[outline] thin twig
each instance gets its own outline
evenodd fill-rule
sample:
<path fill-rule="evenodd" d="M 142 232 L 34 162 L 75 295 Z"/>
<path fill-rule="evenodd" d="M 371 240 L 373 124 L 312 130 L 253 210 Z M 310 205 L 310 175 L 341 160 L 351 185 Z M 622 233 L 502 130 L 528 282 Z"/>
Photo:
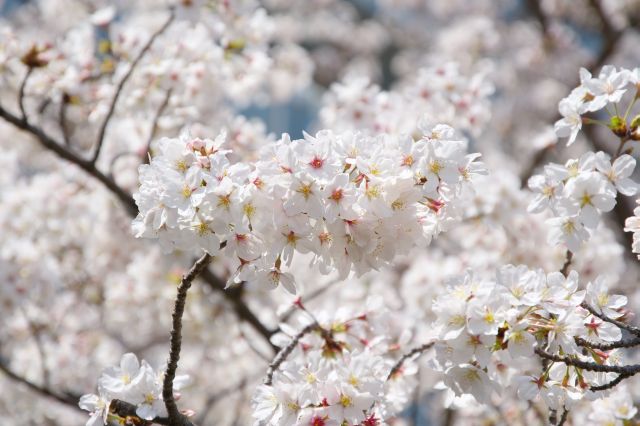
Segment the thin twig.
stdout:
<path fill-rule="evenodd" d="M 541 2 L 538 0 L 527 0 L 526 3 L 532 14 L 533 14 L 540 25 L 542 34 L 545 38 L 548 36 L 549 28 L 549 20 L 542 8 Z"/>
<path fill-rule="evenodd" d="M 271 386 L 273 382 L 273 376 L 279 367 L 288 357 L 298 344 L 300 339 L 307 334 L 313 331 L 322 329 L 317 322 L 313 322 L 305 327 L 293 337 L 289 344 L 281 349 L 271 363 L 268 368 L 266 376 L 264 380 L 264 385 Z"/>
<path fill-rule="evenodd" d="M 149 50 L 156 38 L 164 32 L 175 18 L 175 14 L 172 8 L 169 17 L 167 20 L 150 38 L 133 61 L 126 73 L 117 85 L 107 113 L 100 127 L 98 134 L 95 151 L 90 161 L 93 165 L 97 161 L 104 141 L 107 127 L 115 110 L 116 105 L 125 84 L 130 77 L 140 61 Z"/>
<path fill-rule="evenodd" d="M 75 164 L 89 174 L 98 180 L 108 188 L 122 203 L 129 214 L 134 218 L 137 214 L 138 210 L 135 202 L 132 196 L 125 190 L 115 183 L 115 181 L 97 169 L 93 163 L 82 158 L 55 140 L 43 131 L 40 127 L 33 125 L 26 120 L 18 117 L 7 110 L 0 106 L 0 117 L 16 127 L 29 133 L 36 137 L 40 144 L 56 154 L 63 159 Z"/>
<path fill-rule="evenodd" d="M 70 139 L 69 130 L 67 124 L 66 114 L 67 110 L 67 106 L 69 102 L 69 96 L 64 92 L 62 99 L 59 110 L 59 116 L 58 118 L 59 124 L 63 138 L 63 141 L 66 146 L 70 146 Z"/>
<path fill-rule="evenodd" d="M 627 378 L 631 377 L 633 375 L 625 374 L 619 374 L 615 379 L 608 383 L 602 385 L 596 386 L 592 386 L 591 385 L 590 390 L 595 392 L 598 391 L 602 391 L 610 389 L 616 386 L 620 383 Z"/>
<path fill-rule="evenodd" d="M 627 324 L 621 321 L 613 319 L 596 310 L 585 302 L 583 302 L 580 306 L 587 310 L 593 315 L 597 317 L 606 322 L 608 322 L 620 328 L 625 330 L 634 335 L 640 337 L 640 328 L 635 327 Z"/>
<path fill-rule="evenodd" d="M 143 163 L 148 164 L 150 159 L 150 151 L 151 145 L 156 135 L 159 120 L 164 111 L 168 105 L 173 89 L 169 88 L 166 93 L 164 99 L 162 103 L 158 109 L 153 120 L 143 157 Z"/>
<path fill-rule="evenodd" d="M 25 311 L 24 309 L 20 309 L 26 321 L 33 336 L 39 355 L 42 373 L 42 379 L 44 387 L 49 387 L 50 383 L 50 377 L 49 370 L 46 364 L 46 356 L 43 343 L 40 329 L 34 323 Z"/>
<path fill-rule="evenodd" d="M 567 250 L 566 255 L 566 259 L 561 270 L 561 272 L 565 277 L 567 276 L 569 271 L 569 266 L 570 268 L 573 258 L 573 253 L 569 250 Z"/>
<path fill-rule="evenodd" d="M 389 380 L 397 374 L 401 370 L 403 365 L 405 361 L 414 356 L 418 354 L 421 354 L 431 348 L 436 342 L 431 342 L 422 345 L 413 349 L 407 353 L 401 356 L 401 357 L 392 368 L 387 376 L 387 380 Z"/>
<path fill-rule="evenodd" d="M 19 88 L 18 98 L 18 102 L 20 110 L 22 115 L 22 119 L 27 122 L 27 117 L 26 110 L 24 104 L 25 91 L 26 85 L 28 80 L 31 75 L 34 68 L 33 67 L 29 67 L 23 79 Z"/>
<path fill-rule="evenodd" d="M 244 377 L 236 383 L 220 390 L 208 397 L 203 409 L 196 421 L 197 424 L 205 424 L 205 421 L 210 411 L 215 405 L 219 401 L 243 389 L 247 384 L 263 374 L 261 369 L 260 371 Z"/>
<path fill-rule="evenodd" d="M 182 318 L 185 308 L 187 293 L 193 281 L 207 266 L 212 259 L 211 255 L 205 253 L 201 258 L 197 260 L 187 274 L 183 276 L 177 292 L 172 319 L 172 326 L 170 344 L 170 350 L 168 363 L 164 378 L 162 394 L 168 414 L 170 426 L 182 426 L 192 424 L 186 417 L 182 415 L 179 411 L 173 395 L 173 384 L 180 356 L 182 335 Z"/>
<path fill-rule="evenodd" d="M 333 280 L 327 284 L 320 287 L 307 295 L 299 297 L 301 301 L 304 299 L 305 303 L 310 301 L 318 297 L 324 293 L 341 280 Z M 298 308 L 296 305 L 292 305 L 281 315 L 280 320 L 282 322 L 287 322 L 293 314 Z"/>
<path fill-rule="evenodd" d="M 557 426 L 563 426 L 566 422 L 568 418 L 569 410 L 565 407 L 563 407 L 563 412 L 557 424 Z"/>
<path fill-rule="evenodd" d="M 605 351 L 621 348 L 629 348 L 634 347 L 640 345 L 640 337 L 635 337 L 631 339 L 625 340 L 621 340 L 616 342 L 602 343 L 594 342 L 584 339 L 580 337 L 575 338 L 577 344 L 583 347 Z"/>
<path fill-rule="evenodd" d="M 201 278 L 209 285 L 209 287 L 213 290 L 221 293 L 231 304 L 234 311 L 239 319 L 248 323 L 268 342 L 276 353 L 279 348 L 270 342 L 270 338 L 277 330 L 272 330 L 266 327 L 261 321 L 250 309 L 242 298 L 242 287 L 232 287 L 225 289 L 225 282 L 207 269 L 203 271 Z"/>
<path fill-rule="evenodd" d="M 0 360 L 0 370 L 11 379 L 24 385 L 32 391 L 46 397 L 50 398 L 84 413 L 84 411 L 77 405 L 80 398 L 80 395 L 68 394 L 59 394 L 46 387 L 38 385 L 15 373 L 7 366 L 3 360 Z"/>

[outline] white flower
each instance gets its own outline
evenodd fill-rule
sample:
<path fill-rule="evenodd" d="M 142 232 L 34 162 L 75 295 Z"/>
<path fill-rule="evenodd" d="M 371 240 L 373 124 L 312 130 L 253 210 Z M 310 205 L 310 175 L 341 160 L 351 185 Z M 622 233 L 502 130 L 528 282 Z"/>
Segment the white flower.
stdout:
<path fill-rule="evenodd" d="M 618 318 L 624 314 L 618 310 L 627 304 L 627 297 L 622 295 L 613 295 L 609 294 L 609 289 L 605 277 L 598 277 L 595 281 L 587 283 L 586 301 L 592 308 L 610 318 Z"/>
<path fill-rule="evenodd" d="M 589 237 L 589 233 L 584 228 L 582 224 L 576 216 L 573 217 L 559 217 L 546 220 L 551 227 L 548 238 L 549 243 L 553 245 L 561 244 L 565 244 L 570 251 L 575 252 L 579 250 L 583 242 L 587 241 Z"/>
<path fill-rule="evenodd" d="M 127 395 L 130 390 L 141 380 L 145 373 L 145 368 L 141 366 L 135 354 L 131 353 L 127 353 L 122 356 L 119 367 L 110 367 L 104 370 L 99 380 L 99 386 L 115 396 L 119 397 Z"/>
<path fill-rule="evenodd" d="M 105 397 L 92 394 L 82 395 L 79 404 L 80 408 L 91 413 L 90 417 L 85 426 L 93 426 L 106 425 L 109 412 L 109 406 L 111 401 L 104 398 Z"/>
<path fill-rule="evenodd" d="M 463 364 L 448 369 L 444 379 L 444 383 L 459 396 L 463 394 L 471 394 L 478 402 L 487 404 L 490 403 L 492 394 L 495 386 L 485 371 L 479 368 L 468 364 Z"/>
<path fill-rule="evenodd" d="M 612 187 L 601 174 L 594 172 L 582 173 L 574 179 L 572 179 L 566 184 L 564 192 L 567 197 L 561 205 L 561 209 L 568 215 L 578 214 L 579 218 L 585 227 L 592 229 L 596 227 L 599 222 L 601 213 L 611 211 L 616 204 L 615 195 L 615 191 Z"/>
<path fill-rule="evenodd" d="M 573 100 L 565 98 L 560 101 L 559 106 L 559 111 L 563 118 L 557 121 L 554 126 L 554 129 L 558 137 L 568 137 L 567 146 L 573 144 L 578 134 L 582 127 L 582 118 L 579 111 L 579 105 Z"/>
<path fill-rule="evenodd" d="M 594 102 L 598 102 L 601 99 L 607 103 L 618 103 L 626 91 L 625 86 L 627 85 L 629 78 L 628 71 L 626 70 L 617 71 L 615 67 L 610 65 L 607 65 L 602 68 L 598 78 L 592 78 L 584 82 L 584 86 L 595 96 Z"/>
<path fill-rule="evenodd" d="M 619 156 L 612 165 L 607 155 L 601 151 L 596 154 L 596 167 L 616 188 L 621 193 L 628 196 L 635 195 L 638 190 L 638 186 L 630 177 L 634 170 L 637 161 L 629 155 L 625 154 Z"/>

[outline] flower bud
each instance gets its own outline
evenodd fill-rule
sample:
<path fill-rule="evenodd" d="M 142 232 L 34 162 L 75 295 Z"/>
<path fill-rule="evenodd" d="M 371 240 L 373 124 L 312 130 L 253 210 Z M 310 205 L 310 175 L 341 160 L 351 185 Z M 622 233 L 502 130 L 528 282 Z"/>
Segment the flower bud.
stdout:
<path fill-rule="evenodd" d="M 41 54 L 49 48 L 45 47 L 39 47 L 34 44 L 20 59 L 23 64 L 30 68 L 38 68 L 46 66 L 49 62 L 48 59 L 42 57 Z"/>
<path fill-rule="evenodd" d="M 635 141 L 640 141 L 640 114 L 638 114 L 631 120 L 630 127 L 630 138 Z"/>
<path fill-rule="evenodd" d="M 627 128 L 626 121 L 620 116 L 616 115 L 616 116 L 611 117 L 608 127 L 612 130 L 613 133 L 620 137 L 626 136 L 627 132 Z"/>

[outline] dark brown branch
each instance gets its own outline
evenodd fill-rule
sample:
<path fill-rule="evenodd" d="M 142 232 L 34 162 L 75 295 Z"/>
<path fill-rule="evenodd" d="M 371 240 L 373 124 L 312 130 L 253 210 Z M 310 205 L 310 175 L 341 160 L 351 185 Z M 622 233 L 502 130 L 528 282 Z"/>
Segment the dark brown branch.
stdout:
<path fill-rule="evenodd" d="M 567 250 L 566 255 L 566 259 L 560 272 L 566 277 L 568 275 L 569 269 L 571 265 L 573 257 L 573 253 L 569 250 Z"/>
<path fill-rule="evenodd" d="M 569 410 L 565 407 L 563 407 L 563 412 L 557 424 L 557 426 L 563 426 L 566 422 L 568 418 Z"/>
<path fill-rule="evenodd" d="M 633 375 L 627 374 L 619 374 L 615 379 L 608 383 L 598 386 L 592 386 L 591 385 L 590 390 L 595 392 L 598 391 L 602 391 L 606 390 L 611 389 L 616 386 L 624 380 L 632 376 Z"/>
<path fill-rule="evenodd" d="M 93 163 L 82 158 L 72 151 L 68 149 L 48 135 L 40 128 L 30 123 L 26 120 L 18 117 L 0 106 L 0 117 L 16 127 L 31 134 L 36 137 L 40 144 L 56 154 L 61 158 L 73 163 L 105 185 L 122 203 L 128 212 L 132 217 L 136 216 L 138 210 L 134 200 L 131 195 L 118 185 L 116 184 L 114 180 L 97 169 Z"/>
<path fill-rule="evenodd" d="M 549 20 L 542 9 L 540 0 L 527 0 L 526 2 L 527 6 L 530 11 L 534 16 L 540 25 L 542 34 L 546 37 L 549 31 Z"/>
<path fill-rule="evenodd" d="M 593 315 L 597 317 L 606 322 L 608 322 L 620 328 L 625 330 L 634 335 L 640 337 L 640 328 L 635 327 L 618 320 L 612 319 L 600 312 L 598 312 L 592 307 L 585 302 L 583 302 L 580 306 L 587 310 Z"/>
<path fill-rule="evenodd" d="M 640 372 L 640 365 L 631 365 L 625 366 L 600 364 L 593 362 L 585 361 L 572 357 L 553 354 L 547 352 L 538 347 L 537 346 L 534 350 L 537 355 L 544 359 L 556 362 L 560 362 L 569 365 L 588 371 L 603 372 L 607 372 L 630 375 L 629 376 L 637 374 Z"/>
<path fill-rule="evenodd" d="M 175 14 L 173 10 L 170 10 L 170 15 L 166 22 L 153 34 L 130 65 L 129 69 L 117 85 L 114 95 L 109 106 L 109 109 L 99 129 L 95 150 L 90 162 L 92 165 L 96 162 L 100 154 L 104 140 L 107 128 L 115 110 L 116 105 L 125 84 L 130 77 L 137 66 L 147 52 L 148 52 L 156 38 L 164 32 L 175 18 Z"/>
<path fill-rule="evenodd" d="M 387 380 L 389 380 L 397 374 L 401 370 L 404 363 L 410 358 L 418 354 L 421 354 L 431 348 L 436 342 L 431 342 L 422 345 L 413 349 L 407 353 L 401 356 L 401 357 L 392 368 L 387 376 Z"/>
<path fill-rule="evenodd" d="M 620 348 L 629 348 L 634 347 L 640 345 L 640 338 L 638 337 L 626 340 L 622 340 L 615 342 L 604 343 L 592 342 L 588 340 L 578 337 L 575 338 L 577 344 L 583 347 L 607 351 Z"/>
<path fill-rule="evenodd" d="M 266 327 L 255 314 L 251 311 L 242 298 L 242 287 L 232 287 L 225 289 L 225 282 L 211 272 L 209 269 L 203 271 L 201 278 L 209 285 L 212 290 L 219 292 L 230 302 L 234 311 L 239 319 L 248 323 L 262 336 L 267 340 L 276 353 L 279 348 L 270 342 L 270 338 L 277 330 L 272 330 Z"/>
<path fill-rule="evenodd" d="M 197 260 L 186 275 L 184 275 L 178 288 L 177 295 L 172 316 L 172 326 L 170 344 L 170 350 L 168 363 L 164 378 L 162 394 L 168 414 L 170 426 L 184 426 L 191 425 L 191 422 L 183 415 L 179 411 L 173 395 L 173 384 L 180 356 L 181 347 L 182 315 L 183 317 L 186 301 L 187 293 L 193 281 L 207 266 L 212 258 L 210 254 L 204 254 L 201 258 Z"/>
<path fill-rule="evenodd" d="M 288 357 L 298 344 L 300 339 L 307 334 L 313 331 L 322 329 L 317 322 L 313 322 L 305 327 L 294 336 L 287 346 L 283 347 L 278 353 L 269 366 L 264 382 L 265 385 L 271 386 L 273 382 L 273 376 L 279 367 Z"/>
<path fill-rule="evenodd" d="M 31 75 L 34 68 L 29 67 L 23 79 L 19 88 L 18 98 L 18 102 L 22 117 L 23 120 L 27 121 L 27 117 L 26 110 L 24 104 L 25 91 L 26 85 L 28 80 Z"/>
<path fill-rule="evenodd" d="M 69 103 L 69 96 L 65 93 L 64 93 L 60 104 L 58 120 L 63 139 L 63 141 L 66 146 L 70 146 L 70 139 L 69 130 L 67 124 L 66 111 L 67 113 L 67 107 Z"/>
<path fill-rule="evenodd" d="M 150 151 L 151 145 L 156 135 L 158 123 L 161 116 L 168 105 L 172 93 L 172 89 L 168 89 L 166 93 L 163 101 L 156 113 L 152 123 L 149 136 L 147 142 L 145 151 L 143 157 L 143 163 L 148 164 L 150 160 Z"/>

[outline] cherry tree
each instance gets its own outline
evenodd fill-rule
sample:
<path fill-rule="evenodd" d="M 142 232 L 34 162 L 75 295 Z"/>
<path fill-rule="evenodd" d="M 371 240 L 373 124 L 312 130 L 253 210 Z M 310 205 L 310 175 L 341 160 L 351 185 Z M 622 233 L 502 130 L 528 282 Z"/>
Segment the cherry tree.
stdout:
<path fill-rule="evenodd" d="M 635 325 L 640 249 L 640 207 L 633 209 L 640 187 L 634 173 L 640 130 L 639 4 L 635 0 L 566 2 L 377 0 L 108 1 L 50 0 L 0 5 L 0 225 L 4 238 L 0 250 L 0 373 L 0 412 L 8 424 L 171 425 L 349 426 L 455 424 L 632 425 L 638 420 L 640 327 Z"/>

